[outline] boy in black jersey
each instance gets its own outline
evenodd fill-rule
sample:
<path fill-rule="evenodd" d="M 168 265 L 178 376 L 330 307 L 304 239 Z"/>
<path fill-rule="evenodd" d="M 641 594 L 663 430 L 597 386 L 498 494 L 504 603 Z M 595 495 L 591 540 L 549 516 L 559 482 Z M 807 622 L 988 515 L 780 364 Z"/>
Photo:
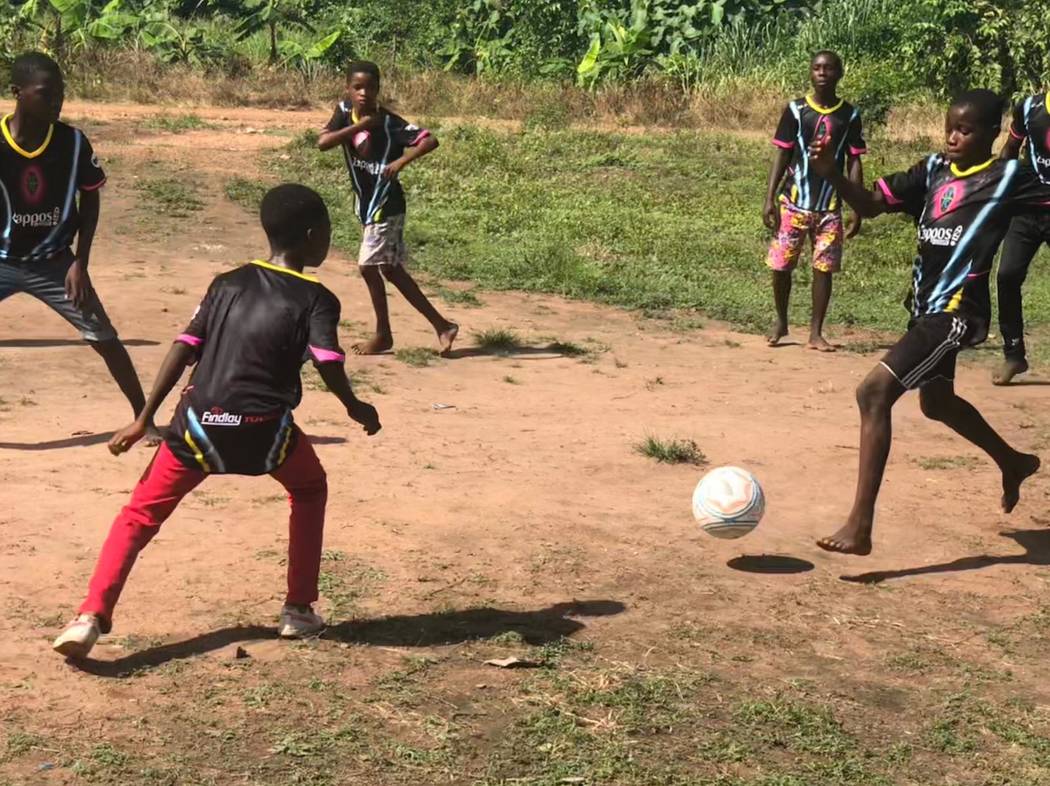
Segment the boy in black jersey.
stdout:
<path fill-rule="evenodd" d="M 393 343 L 384 278 L 394 284 L 409 303 L 427 318 L 436 332 L 442 356 L 449 354 L 459 327 L 441 315 L 420 289 L 405 267 L 407 252 L 404 240 L 405 199 L 398 175 L 408 164 L 432 152 L 439 145 L 433 134 L 410 123 L 379 105 L 380 71 L 373 62 L 359 61 L 351 64 L 348 70 L 347 96 L 337 106 L 318 140 L 319 149 L 325 151 L 341 145 L 355 194 L 357 213 L 364 229 L 358 259 L 359 270 L 367 285 L 376 316 L 376 332 L 372 339 L 352 347 L 357 354 L 378 354 L 391 350 Z"/>
<path fill-rule="evenodd" d="M 1002 471 L 1002 509 L 1009 514 L 1018 503 L 1021 483 L 1040 468 L 1040 458 L 1014 450 L 953 387 L 958 350 L 985 341 L 991 316 L 989 278 L 994 256 L 1014 215 L 1048 210 L 1050 190 L 1027 166 L 992 157 L 992 146 L 1000 130 L 1003 103 L 992 91 L 974 90 L 958 98 L 947 111 L 945 154 L 926 157 L 909 170 L 880 179 L 871 192 L 843 177 L 835 164 L 833 150 L 824 140 L 813 143 L 810 165 L 862 216 L 871 217 L 890 212 L 904 212 L 917 220 L 919 252 L 914 262 L 912 315 L 907 332 L 856 389 L 861 415 L 860 468 L 855 500 L 846 525 L 817 544 L 826 550 L 861 555 L 869 554 L 875 505 L 890 447 L 892 406 L 906 391 L 918 388 L 923 414 L 944 424 L 988 453 Z"/>
<path fill-rule="evenodd" d="M 862 156 L 866 151 L 859 111 L 836 95 L 837 86 L 843 75 L 842 59 L 832 51 L 820 51 L 813 56 L 809 67 L 813 93 L 788 103 L 771 142 L 778 148 L 770 170 L 763 216 L 766 226 L 775 233 L 768 253 L 767 266 L 771 269 L 776 319 L 768 340 L 769 346 L 776 346 L 788 333 L 788 311 L 793 272 L 801 257 L 807 237 L 811 242 L 813 275 L 811 324 L 808 348 L 831 353 L 835 349 L 823 336 L 823 326 L 832 293 L 832 276 L 841 269 L 843 240 L 856 236 L 860 229 L 860 218 L 855 214 L 847 227 L 843 226 L 839 197 L 829 183 L 811 169 L 808 159 L 809 146 L 815 139 L 826 139 L 833 150 L 838 172 L 847 171 L 851 182 L 863 184 Z"/>
<path fill-rule="evenodd" d="M 76 328 L 103 360 L 137 416 L 143 410 L 145 398 L 133 365 L 92 286 L 88 272 L 91 251 L 100 211 L 99 191 L 107 179 L 84 132 L 58 121 L 64 100 L 64 79 L 57 63 L 41 52 L 18 55 L 12 66 L 12 91 L 16 100 L 15 112 L 0 119 L 0 195 L 3 201 L 1 219 L 7 223 L 0 237 L 0 301 L 18 292 L 32 295 L 45 303 Z M 150 421 L 151 445 L 159 442 L 159 435 Z M 76 236 L 76 253 L 70 249 Z"/>
<path fill-rule="evenodd" d="M 993 383 L 1001 385 L 1009 384 L 1016 375 L 1026 372 L 1029 368 L 1026 355 L 1021 289 L 1033 258 L 1043 243 L 1050 244 L 1050 211 L 1020 215 L 1014 218 L 1004 241 L 997 279 L 1000 332 L 1003 338 L 1004 362 L 1001 368 L 993 374 Z M 1027 154 L 1027 162 L 1041 182 L 1050 185 L 1050 94 L 1045 92 L 1028 97 L 1014 108 L 1009 135 L 999 156 L 1005 160 L 1016 159 L 1023 147 Z"/>
<path fill-rule="evenodd" d="M 54 650 L 71 657 L 85 657 L 101 633 L 111 630 L 113 609 L 137 557 L 184 496 L 211 474 L 273 475 L 288 491 L 291 507 L 286 601 L 281 613 L 278 635 L 291 639 L 319 632 L 325 623 L 310 607 L 317 597 L 327 490 L 326 476 L 308 439 L 295 425 L 291 413 L 301 400 L 300 367 L 311 357 L 325 383 L 370 436 L 381 428 L 375 408 L 355 398 L 345 372 L 337 336 L 340 308 L 338 298 L 302 268 L 321 265 L 329 249 L 330 225 L 327 210 L 319 195 L 302 185 L 286 184 L 272 189 L 263 199 L 259 213 L 271 246 L 271 255 L 216 277 L 184 332 L 178 336 L 159 372 L 154 387 L 138 420 L 115 434 L 108 447 L 117 456 L 143 437 L 148 422 L 189 365 L 197 363 L 164 441 L 110 530 L 78 616 L 53 643 Z"/>

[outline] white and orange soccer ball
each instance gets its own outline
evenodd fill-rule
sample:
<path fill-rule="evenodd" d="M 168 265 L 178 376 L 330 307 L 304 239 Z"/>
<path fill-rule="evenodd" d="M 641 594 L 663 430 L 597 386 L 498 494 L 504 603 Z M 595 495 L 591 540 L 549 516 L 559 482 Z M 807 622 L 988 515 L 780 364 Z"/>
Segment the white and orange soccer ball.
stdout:
<path fill-rule="evenodd" d="M 692 503 L 694 517 L 706 533 L 718 538 L 733 539 L 746 535 L 757 526 L 763 515 L 765 507 L 764 493 L 757 479 L 748 471 L 734 466 L 723 466 L 710 471 L 700 480 L 693 494 Z"/>

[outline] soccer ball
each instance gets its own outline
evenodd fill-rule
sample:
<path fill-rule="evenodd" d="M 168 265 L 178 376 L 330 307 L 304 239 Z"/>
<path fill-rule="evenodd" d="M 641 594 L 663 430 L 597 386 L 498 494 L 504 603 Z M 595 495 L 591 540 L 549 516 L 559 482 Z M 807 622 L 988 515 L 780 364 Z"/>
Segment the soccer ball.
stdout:
<path fill-rule="evenodd" d="M 756 527 L 764 513 L 765 501 L 762 489 L 756 478 L 746 470 L 731 466 L 723 466 L 710 471 L 700 480 L 693 494 L 692 503 L 694 517 L 706 533 L 722 539 L 734 539 L 746 535 Z"/>

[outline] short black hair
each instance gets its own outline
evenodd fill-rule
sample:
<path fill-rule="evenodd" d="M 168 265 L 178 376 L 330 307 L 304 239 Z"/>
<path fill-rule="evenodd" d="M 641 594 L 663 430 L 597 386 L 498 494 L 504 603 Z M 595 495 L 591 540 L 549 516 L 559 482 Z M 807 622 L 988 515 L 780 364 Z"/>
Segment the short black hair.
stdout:
<path fill-rule="evenodd" d="M 1001 127 L 1003 117 L 1008 107 L 1007 101 L 994 91 L 987 89 L 974 89 L 965 92 L 956 97 L 951 106 L 956 107 L 967 107 L 973 109 L 979 123 L 989 129 Z"/>
<path fill-rule="evenodd" d="M 27 52 L 17 56 L 11 66 L 11 83 L 20 87 L 28 85 L 33 78 L 40 74 L 50 75 L 62 79 L 62 70 L 56 61 L 46 54 L 41 52 Z"/>
<path fill-rule="evenodd" d="M 371 76 L 375 81 L 378 87 L 381 79 L 379 66 L 371 61 L 359 60 L 350 62 L 347 71 L 347 79 L 349 80 L 355 74 L 365 74 Z"/>
<path fill-rule="evenodd" d="M 303 185 L 292 183 L 285 183 L 272 188 L 263 198 L 260 205 L 260 221 L 273 248 L 281 250 L 288 250 L 296 247 L 306 239 L 307 231 L 329 220 L 328 210 L 322 198 L 313 190 Z"/>
<path fill-rule="evenodd" d="M 823 56 L 832 59 L 840 71 L 844 70 L 843 62 L 841 56 L 836 52 L 832 50 L 820 50 L 813 54 L 810 60 L 811 66 L 818 58 Z"/>

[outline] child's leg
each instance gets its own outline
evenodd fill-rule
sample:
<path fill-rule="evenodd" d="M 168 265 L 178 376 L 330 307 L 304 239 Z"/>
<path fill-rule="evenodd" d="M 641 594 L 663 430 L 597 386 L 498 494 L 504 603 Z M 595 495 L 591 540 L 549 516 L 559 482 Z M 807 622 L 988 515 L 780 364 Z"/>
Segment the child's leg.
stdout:
<path fill-rule="evenodd" d="M 153 537 L 184 496 L 205 479 L 206 473 L 185 467 L 171 452 L 166 445 L 162 443 L 134 489 L 131 499 L 115 519 L 103 547 L 90 583 L 87 597 L 78 613 L 98 615 L 102 632 L 110 632 L 114 607 L 139 553 Z"/>
<path fill-rule="evenodd" d="M 435 330 L 439 339 L 440 350 L 443 355 L 449 352 L 458 333 L 458 325 L 449 321 L 441 315 L 421 290 L 403 265 L 382 265 L 383 275 L 397 288 L 410 304 L 426 318 Z"/>
<path fill-rule="evenodd" d="M 813 253 L 812 311 L 808 347 L 819 351 L 830 352 L 836 349 L 823 338 L 823 328 L 832 293 L 832 276 L 841 270 L 842 252 L 844 231 L 841 213 L 837 211 L 831 211 L 820 215 L 812 229 Z"/>
<path fill-rule="evenodd" d="M 1019 501 L 1020 487 L 1023 481 L 1039 469 L 1040 461 L 1037 456 L 1019 452 L 1009 446 L 972 405 L 955 393 L 953 380 L 939 379 L 926 384 L 920 391 L 920 401 L 923 413 L 929 418 L 942 422 L 963 437 L 982 449 L 996 462 L 1002 473 L 1003 494 L 1001 504 L 1004 512 L 1010 513 Z"/>
<path fill-rule="evenodd" d="M 286 601 L 287 605 L 306 606 L 317 600 L 327 493 L 326 475 L 307 436 L 300 431 L 296 436 L 296 447 L 272 476 L 288 490 L 291 509 L 289 528 L 289 543 L 287 576 L 288 590 Z"/>
<path fill-rule="evenodd" d="M 1033 215 L 1020 215 L 1013 219 L 1003 245 L 997 277 L 999 324 L 1004 347 L 1004 363 L 993 375 L 993 384 L 1007 385 L 1015 376 L 1028 370 L 1024 340 L 1022 289 L 1031 262 L 1044 240 L 1037 217 Z"/>
<path fill-rule="evenodd" d="M 390 350 L 393 345 L 393 339 L 389 316 L 389 311 L 385 286 L 385 281 L 378 265 L 360 265 L 359 270 L 368 288 L 370 297 L 376 317 L 376 326 L 375 335 L 369 341 L 353 345 L 353 351 L 358 354 L 379 354 Z"/>
<path fill-rule="evenodd" d="M 801 255 L 808 232 L 808 213 L 790 208 L 785 200 L 780 201 L 780 227 L 770 246 L 767 258 L 767 265 L 772 271 L 772 286 L 776 316 L 773 327 L 768 336 L 769 346 L 775 346 L 789 333 L 788 314 L 793 271 Z"/>
<path fill-rule="evenodd" d="M 892 436 L 891 408 L 906 390 L 886 367 L 880 364 L 873 369 L 857 389 L 856 395 L 861 417 L 860 458 L 857 486 L 853 507 L 845 525 L 830 537 L 820 540 L 817 545 L 826 550 L 850 554 L 865 555 L 871 552 L 871 538 L 875 506 L 889 453 Z"/>

